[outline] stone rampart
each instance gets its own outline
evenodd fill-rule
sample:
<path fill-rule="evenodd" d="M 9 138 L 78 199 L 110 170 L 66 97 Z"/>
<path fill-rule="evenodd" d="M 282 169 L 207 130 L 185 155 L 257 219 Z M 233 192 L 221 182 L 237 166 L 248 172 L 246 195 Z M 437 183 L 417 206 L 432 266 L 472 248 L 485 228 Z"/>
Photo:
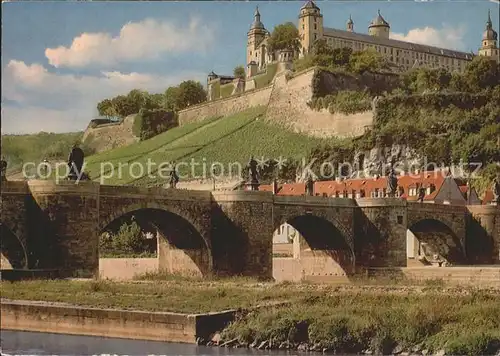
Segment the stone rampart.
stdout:
<path fill-rule="evenodd" d="M 238 95 L 212 101 L 198 105 L 179 111 L 179 125 L 181 126 L 188 123 L 201 121 L 209 117 L 224 116 L 231 115 L 258 106 L 265 106 L 268 104 L 270 95 L 272 90 L 272 85 L 259 89 L 258 89 Z"/>
<path fill-rule="evenodd" d="M 133 128 L 135 117 L 135 115 L 131 115 L 124 118 L 120 123 L 114 123 L 102 124 L 94 127 L 89 126 L 84 133 L 82 141 L 87 144 L 92 148 L 96 150 L 97 153 L 119 147 L 126 146 L 139 141 L 139 138 L 133 134 Z"/>
<path fill-rule="evenodd" d="M 373 124 L 374 114 L 371 110 L 353 114 L 331 113 L 327 110 L 312 110 L 309 105 L 314 95 L 323 95 L 332 94 L 342 90 L 368 90 L 374 95 L 393 88 L 398 81 L 398 76 L 389 74 L 371 74 L 353 75 L 333 73 L 315 68 L 311 68 L 292 75 L 290 71 L 282 71 L 274 77 L 273 85 L 257 90 L 248 91 L 243 94 L 209 102 L 183 110 L 179 114 L 179 121 L 180 125 L 195 121 L 199 121 L 209 117 L 230 115 L 249 108 L 260 105 L 268 105 L 266 119 L 271 122 L 282 126 L 292 131 L 319 137 L 354 137 L 362 135 Z M 247 89 L 252 87 L 251 83 L 247 82 Z"/>

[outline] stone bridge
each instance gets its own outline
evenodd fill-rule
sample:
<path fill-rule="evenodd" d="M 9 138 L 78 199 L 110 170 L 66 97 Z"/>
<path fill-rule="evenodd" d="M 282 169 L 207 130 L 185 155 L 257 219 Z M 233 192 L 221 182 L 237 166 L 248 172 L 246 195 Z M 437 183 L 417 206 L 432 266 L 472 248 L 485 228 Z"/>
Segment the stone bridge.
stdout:
<path fill-rule="evenodd" d="M 124 218 L 130 217 L 153 226 L 158 234 L 158 250 L 160 267 L 171 272 L 226 275 L 242 275 L 271 278 L 273 265 L 272 244 L 273 233 L 284 221 L 295 227 L 301 236 L 300 242 L 303 259 L 329 256 L 349 275 L 370 267 L 406 267 L 406 235 L 408 228 L 420 239 L 433 246 L 455 264 L 477 263 L 486 264 L 500 263 L 500 209 L 496 206 L 457 206 L 408 202 L 395 198 L 375 198 L 353 199 L 312 196 L 274 196 L 271 192 L 251 191 L 197 191 L 174 189 L 100 185 L 94 182 L 56 182 L 35 180 L 27 182 L 4 182 L 1 187 L 1 227 L 2 255 L 15 269 L 58 269 L 63 276 L 97 276 L 99 260 L 99 237 L 102 232 L 120 225 Z"/>

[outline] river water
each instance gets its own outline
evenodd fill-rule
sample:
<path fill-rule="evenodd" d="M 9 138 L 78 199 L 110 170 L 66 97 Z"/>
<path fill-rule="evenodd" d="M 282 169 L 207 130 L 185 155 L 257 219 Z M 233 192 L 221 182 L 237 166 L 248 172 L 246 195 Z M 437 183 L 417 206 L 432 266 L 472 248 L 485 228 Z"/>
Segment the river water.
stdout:
<path fill-rule="evenodd" d="M 58 355 L 62 356 L 108 355 L 187 355 L 205 356 L 224 355 L 270 355 L 274 356 L 281 355 L 300 355 L 296 352 L 276 351 L 265 351 L 249 349 L 233 349 L 199 346 L 188 344 L 109 338 L 89 336 L 82 336 L 32 332 L 1 330 L 1 343 L 2 355 Z"/>

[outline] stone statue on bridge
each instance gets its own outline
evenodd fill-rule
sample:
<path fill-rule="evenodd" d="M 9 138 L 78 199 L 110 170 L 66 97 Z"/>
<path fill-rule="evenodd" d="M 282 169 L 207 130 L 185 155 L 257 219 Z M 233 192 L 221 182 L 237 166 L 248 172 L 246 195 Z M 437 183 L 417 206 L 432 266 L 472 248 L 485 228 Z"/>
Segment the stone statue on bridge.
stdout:
<path fill-rule="evenodd" d="M 84 154 L 83 150 L 76 145 L 74 145 L 72 149 L 68 158 L 68 163 L 69 169 L 68 180 L 77 180 L 81 178 L 82 169 L 84 161 Z"/>
<path fill-rule="evenodd" d="M 179 181 L 179 177 L 176 170 L 175 161 L 172 165 L 172 170 L 171 168 L 170 174 L 169 187 L 175 189 L 176 187 L 176 185 Z"/>
<path fill-rule="evenodd" d="M 493 181 L 492 189 L 493 195 L 493 203 L 500 204 L 500 176 L 497 176 Z"/>
<path fill-rule="evenodd" d="M 311 196 L 315 195 L 314 194 L 314 181 L 311 175 L 312 174 L 308 174 L 305 184 L 305 189 L 306 195 Z"/>
<path fill-rule="evenodd" d="M 420 186 L 417 200 L 420 202 L 423 202 L 426 194 L 425 193 L 425 188 L 421 187 Z"/>
<path fill-rule="evenodd" d="M 391 169 L 391 170 L 387 178 L 388 194 L 389 197 L 395 197 L 398 185 L 398 179 L 394 169 Z"/>
<path fill-rule="evenodd" d="M 259 183 L 258 178 L 258 173 L 257 169 L 258 165 L 252 154 L 248 163 L 249 175 L 250 184 L 251 190 L 258 190 Z"/>
<path fill-rule="evenodd" d="M 7 165 L 7 160 L 6 162 L 3 158 L 1 161 L 0 159 L 0 180 L 3 181 L 7 181 L 6 175 Z"/>

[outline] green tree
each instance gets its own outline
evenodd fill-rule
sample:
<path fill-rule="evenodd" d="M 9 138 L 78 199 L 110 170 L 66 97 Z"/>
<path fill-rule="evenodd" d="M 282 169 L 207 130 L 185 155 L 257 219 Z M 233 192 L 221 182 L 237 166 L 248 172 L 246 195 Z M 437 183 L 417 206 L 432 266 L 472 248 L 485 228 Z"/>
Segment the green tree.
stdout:
<path fill-rule="evenodd" d="M 177 101 L 177 106 L 178 110 L 181 110 L 192 105 L 195 105 L 204 102 L 207 98 L 207 94 L 202 85 L 198 82 L 191 80 L 182 82 L 179 86 Z"/>
<path fill-rule="evenodd" d="M 467 65 L 464 74 L 463 74 L 465 81 L 471 89 L 475 91 L 483 89 L 492 88 L 498 85 L 500 81 L 500 69 L 499 71 L 500 64 L 498 64 L 494 61 L 487 57 L 481 56 L 477 56 Z"/>
<path fill-rule="evenodd" d="M 385 58 L 379 53 L 373 49 L 369 49 L 364 51 L 354 52 L 350 57 L 349 69 L 354 72 L 358 73 L 378 71 L 384 69 L 388 68 L 388 64 Z"/>
<path fill-rule="evenodd" d="M 134 89 L 128 93 L 127 98 L 128 99 L 131 106 L 134 114 L 139 112 L 141 108 L 145 106 L 149 93 L 145 91 Z"/>
<path fill-rule="evenodd" d="M 167 110 L 173 111 L 177 111 L 178 109 L 177 105 L 178 103 L 179 91 L 179 87 L 170 87 L 165 91 L 164 96 L 165 103 L 164 105 Z"/>
<path fill-rule="evenodd" d="M 126 116 L 134 114 L 138 112 L 136 105 L 132 102 L 128 96 L 122 95 L 120 95 L 116 97 L 112 99 L 111 99 L 113 107 L 114 107 L 117 115 L 121 117 L 126 117 Z"/>
<path fill-rule="evenodd" d="M 287 22 L 276 26 L 275 27 L 268 41 L 270 51 L 283 50 L 285 49 L 292 50 L 297 53 L 300 48 L 300 42 L 299 33 L 295 25 L 291 22 Z"/>
<path fill-rule="evenodd" d="M 112 100 L 108 99 L 104 99 L 104 100 L 98 103 L 97 105 L 97 109 L 100 116 L 113 116 L 117 115 L 116 110 L 113 105 L 113 104 Z"/>
<path fill-rule="evenodd" d="M 234 77 L 239 78 L 244 78 L 245 76 L 245 70 L 243 66 L 238 66 L 234 68 L 233 73 Z"/>

